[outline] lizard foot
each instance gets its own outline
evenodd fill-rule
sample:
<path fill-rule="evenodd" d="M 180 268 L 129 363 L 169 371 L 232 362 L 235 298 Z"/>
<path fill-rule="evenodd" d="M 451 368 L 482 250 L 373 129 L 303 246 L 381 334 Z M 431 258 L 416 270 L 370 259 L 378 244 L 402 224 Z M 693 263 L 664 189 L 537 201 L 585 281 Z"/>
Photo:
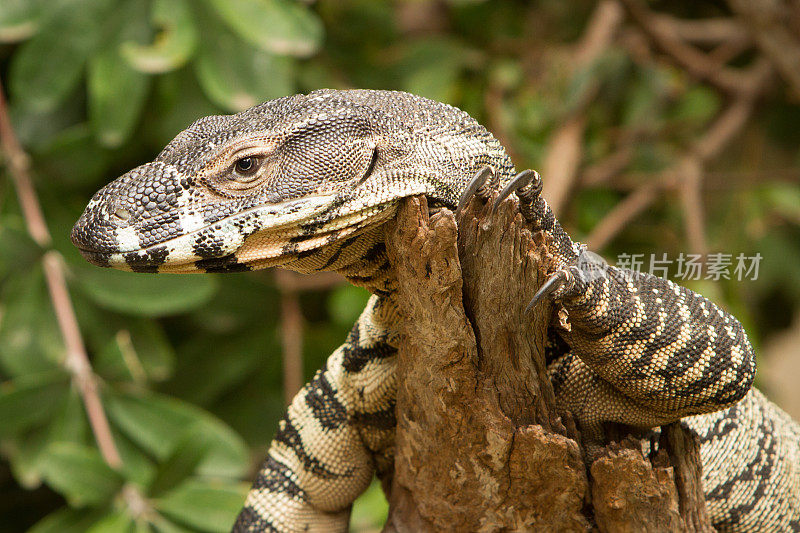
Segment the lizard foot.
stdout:
<path fill-rule="evenodd" d="M 542 190 L 543 183 L 539 173 L 534 170 L 528 169 L 520 172 L 513 178 L 509 182 L 500 192 L 494 201 L 492 207 L 492 213 L 496 209 L 498 205 L 512 193 L 516 193 L 519 199 L 519 209 L 527 221 L 532 222 L 536 222 L 539 217 L 534 213 L 533 205 L 538 198 Z"/>
<path fill-rule="evenodd" d="M 482 199 L 487 199 L 490 193 L 491 188 L 497 180 L 497 176 L 493 167 L 489 166 L 485 166 L 480 169 L 470 181 L 460 196 L 456 212 L 457 213 L 463 210 L 475 194 Z"/>
<path fill-rule="evenodd" d="M 563 267 L 552 274 L 538 290 L 526 308 L 527 313 L 547 296 L 555 299 L 559 299 L 583 292 L 594 280 L 610 275 L 608 263 L 600 256 L 584 248 L 580 253 L 575 264 Z"/>
<path fill-rule="evenodd" d="M 553 295 L 561 289 L 568 288 L 574 285 L 575 278 L 572 272 L 569 268 L 559 270 L 552 274 L 539 289 L 535 294 L 524 311 L 527 313 L 537 305 L 541 301 L 545 298 Z"/>

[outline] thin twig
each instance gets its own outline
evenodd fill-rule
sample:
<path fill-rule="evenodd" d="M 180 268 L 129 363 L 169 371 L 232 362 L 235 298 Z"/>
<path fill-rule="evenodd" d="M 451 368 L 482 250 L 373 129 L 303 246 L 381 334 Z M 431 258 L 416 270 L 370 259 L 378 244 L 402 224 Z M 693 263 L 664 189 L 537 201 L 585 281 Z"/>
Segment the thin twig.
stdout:
<path fill-rule="evenodd" d="M 634 218 L 642 212 L 658 198 L 662 183 L 654 181 L 643 185 L 629 195 L 612 209 L 594 228 L 586 240 L 589 248 L 595 250 L 601 250 Z"/>
<path fill-rule="evenodd" d="M 699 19 L 683 19 L 663 14 L 654 14 L 654 23 L 662 27 L 664 32 L 672 32 L 678 39 L 703 45 L 718 45 L 722 43 L 751 43 L 752 41 L 745 28 L 734 17 L 722 17 Z"/>
<path fill-rule="evenodd" d="M 51 238 L 42 213 L 36 194 L 29 176 L 30 161 L 17 139 L 10 121 L 1 81 L 0 83 L 0 142 L 5 156 L 8 169 L 16 190 L 28 232 L 36 243 L 43 248 L 49 247 L 51 243 Z"/>
<path fill-rule="evenodd" d="M 62 258 L 56 250 L 48 250 L 43 257 L 43 268 L 52 303 L 66 348 L 64 366 L 70 372 L 82 398 L 93 433 L 101 454 L 107 464 L 113 468 L 122 467 L 122 461 L 116 446 L 98 393 L 96 377 L 92 370 L 69 295 L 64 275 Z M 9 171 L 18 196 L 28 230 L 32 238 L 43 248 L 49 248 L 51 240 L 29 172 L 29 159 L 18 141 L 10 120 L 2 83 L 0 81 L 0 145 L 6 157 Z"/>
<path fill-rule="evenodd" d="M 515 148 L 515 144 L 513 139 L 513 135 L 509 133 L 508 121 L 505 117 L 503 102 L 506 88 L 496 81 L 492 81 L 485 92 L 484 99 L 484 107 L 486 112 L 487 122 L 487 126 L 493 133 L 499 142 L 504 146 L 509 157 L 514 161 L 520 161 L 521 159 L 518 152 Z"/>
<path fill-rule="evenodd" d="M 299 292 L 314 290 L 318 291 L 328 289 L 342 284 L 346 281 L 341 275 L 331 272 L 321 272 L 310 275 L 301 275 L 294 272 L 282 270 L 275 270 L 275 282 L 281 296 L 281 335 L 283 370 L 283 383 L 285 400 L 288 405 L 304 383 L 303 374 L 303 327 L 304 322 L 299 300 Z"/>
<path fill-rule="evenodd" d="M 757 98 L 771 76 L 772 70 L 767 61 L 761 60 L 752 69 L 749 76 L 742 84 L 735 100 L 712 124 L 705 134 L 695 143 L 692 150 L 701 160 L 706 161 L 716 157 L 728 143 L 731 139 L 745 124 L 751 115 Z"/>
<path fill-rule="evenodd" d="M 548 202 L 555 213 L 559 213 L 564 207 L 577 175 L 578 169 L 583 158 L 583 139 L 586 123 L 586 115 L 582 113 L 570 117 L 549 137 L 545 155 L 542 165 L 542 174 L 545 178 L 543 195 L 548 198 Z"/>
<path fill-rule="evenodd" d="M 686 235 L 690 251 L 705 257 L 708 252 L 705 225 L 705 213 L 703 208 L 701 188 L 702 188 L 703 176 L 702 160 L 698 157 L 689 156 L 680 160 L 675 170 L 679 178 L 681 186 L 680 191 L 681 203 L 684 214 L 683 218 L 686 228 Z"/>
<path fill-rule="evenodd" d="M 733 60 L 747 50 L 753 46 L 750 40 L 732 40 L 730 41 L 724 41 L 709 52 L 708 57 L 714 61 L 725 64 Z"/>
<path fill-rule="evenodd" d="M 624 170 L 633 158 L 634 152 L 633 147 L 631 143 L 625 143 L 618 149 L 594 164 L 588 167 L 582 172 L 581 179 L 581 185 L 587 187 L 596 186 L 601 184 L 605 184 Z"/>
<path fill-rule="evenodd" d="M 281 270 L 275 270 L 276 284 L 280 292 L 281 318 L 281 336 L 283 371 L 283 383 L 285 403 L 288 405 L 303 385 L 303 319 L 295 278 L 299 276 L 292 272 Z"/>
<path fill-rule="evenodd" d="M 702 200 L 703 167 L 705 163 L 718 155 L 722 150 L 744 127 L 752 113 L 755 101 L 755 86 L 763 86 L 769 74 L 769 66 L 763 60 L 755 68 L 751 85 L 742 88 L 738 96 L 725 112 L 715 121 L 706 133 L 694 146 L 690 153 L 680 161 L 675 169 L 682 185 L 681 190 L 681 197 L 688 241 L 691 251 L 705 256 L 708 252 L 705 227 L 705 219 Z"/>

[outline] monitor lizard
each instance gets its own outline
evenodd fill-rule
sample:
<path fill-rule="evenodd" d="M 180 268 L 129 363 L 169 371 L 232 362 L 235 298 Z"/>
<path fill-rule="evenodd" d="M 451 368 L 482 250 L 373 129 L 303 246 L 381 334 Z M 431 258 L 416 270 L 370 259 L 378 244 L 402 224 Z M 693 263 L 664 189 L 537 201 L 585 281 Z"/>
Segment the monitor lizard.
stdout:
<path fill-rule="evenodd" d="M 344 343 L 294 399 L 281 423 L 233 530 L 238 531 L 346 531 L 351 504 L 373 478 L 391 472 L 394 413 L 397 308 L 393 297 L 396 280 L 386 254 L 384 227 L 403 197 L 425 195 L 431 204 L 454 209 L 472 195 L 501 190 L 500 197 L 516 194 L 529 225 L 552 236 L 557 267 L 534 299 L 550 298 L 568 311 L 572 330 L 551 327 L 547 367 L 560 406 L 570 410 L 590 437 L 607 420 L 647 428 L 681 419 L 700 436 L 706 500 L 714 526 L 725 531 L 800 530 L 800 428 L 751 385 L 755 374 L 754 354 L 744 329 L 734 317 L 704 297 L 664 279 L 615 267 L 604 267 L 600 276 L 593 256 L 567 235 L 540 194 L 542 184 L 536 172 L 517 172 L 503 147 L 485 128 L 460 109 L 407 93 L 371 90 L 322 90 L 270 101 L 234 115 L 203 117 L 175 137 L 154 160 L 130 171 L 97 192 L 72 230 L 72 241 L 92 264 L 137 272 L 239 272 L 277 266 L 301 272 L 336 271 L 373 294 Z"/>

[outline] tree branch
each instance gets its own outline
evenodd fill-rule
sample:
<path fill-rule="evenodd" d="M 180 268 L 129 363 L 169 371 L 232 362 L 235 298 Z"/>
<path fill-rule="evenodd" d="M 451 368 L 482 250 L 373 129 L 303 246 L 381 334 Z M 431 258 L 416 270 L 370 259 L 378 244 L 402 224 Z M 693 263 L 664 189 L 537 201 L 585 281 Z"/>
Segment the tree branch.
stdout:
<path fill-rule="evenodd" d="M 555 530 L 588 531 L 594 521 L 602 530 L 710 531 L 699 483 L 699 457 L 695 440 L 679 440 L 684 448 L 669 451 L 674 442 L 664 438 L 663 448 L 653 460 L 643 456 L 639 442 L 630 439 L 602 448 L 588 475 L 585 464 L 588 459 L 570 415 L 558 411 L 546 370 L 543 346 L 552 310 L 539 308 L 526 315 L 524 307 L 551 267 L 545 235 L 528 231 L 514 200 L 506 200 L 493 215 L 477 198 L 460 214 L 458 227 L 449 210 L 429 216 L 425 198 L 409 198 L 402 203 L 396 218 L 387 228 L 387 250 L 398 277 L 397 301 L 401 318 L 397 373 L 398 387 L 396 413 L 398 422 L 395 446 L 395 469 L 389 492 L 390 508 L 386 532 Z"/>
<path fill-rule="evenodd" d="M 404 317 L 398 363 L 397 428 L 395 466 L 391 495 L 390 519 L 385 531 L 472 531 L 522 530 L 541 525 L 586 530 L 588 522 L 582 511 L 589 485 L 578 444 L 562 433 L 567 433 L 553 407 L 553 394 L 541 356 L 548 316 L 540 310 L 532 318 L 523 313 L 528 300 L 519 297 L 522 291 L 530 297 L 541 281 L 537 265 L 540 259 L 529 232 L 520 233 L 521 219 L 506 204 L 493 225 L 481 227 L 472 215 L 463 215 L 461 246 L 457 246 L 457 230 L 452 213 L 439 213 L 428 219 L 424 197 L 404 202 L 395 224 L 391 222 L 388 253 L 398 275 L 398 298 Z"/>

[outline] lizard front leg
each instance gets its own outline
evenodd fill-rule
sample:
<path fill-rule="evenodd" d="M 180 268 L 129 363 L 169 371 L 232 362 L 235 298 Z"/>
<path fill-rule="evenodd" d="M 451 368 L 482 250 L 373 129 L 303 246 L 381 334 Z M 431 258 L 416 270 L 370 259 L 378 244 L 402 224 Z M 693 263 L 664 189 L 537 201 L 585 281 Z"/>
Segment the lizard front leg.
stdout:
<path fill-rule="evenodd" d="M 751 387 L 755 372 L 753 351 L 741 324 L 732 316 L 702 296 L 662 278 L 609 265 L 571 240 L 561 227 L 544 199 L 540 197 L 541 180 L 536 172 L 519 173 L 499 195 L 498 202 L 515 190 L 520 199 L 520 210 L 535 228 L 548 235 L 555 272 L 535 296 L 532 305 L 547 295 L 555 302 L 560 320 L 555 329 L 569 347 L 569 354 L 551 364 L 551 374 L 563 400 L 571 410 L 578 409 L 578 420 L 596 430 L 599 422 L 612 421 L 643 427 L 650 427 L 674 421 L 688 415 L 718 411 L 742 399 Z"/>
<path fill-rule="evenodd" d="M 699 436 L 703 486 L 710 517 L 717 530 L 735 532 L 800 530 L 800 427 L 752 386 L 755 369 L 753 352 L 743 328 L 735 318 L 705 298 L 671 282 L 650 275 L 612 267 L 570 240 L 543 199 L 537 197 L 542 185 L 534 179 L 520 185 L 520 209 L 530 222 L 549 236 L 556 272 L 534 298 L 534 304 L 547 296 L 553 300 L 562 319 L 550 329 L 547 356 L 549 374 L 559 406 L 573 412 L 590 444 L 602 435 L 602 422 L 613 421 L 648 428 L 680 419 Z"/>
<path fill-rule="evenodd" d="M 690 415 L 716 411 L 741 400 L 751 387 L 755 372 L 754 354 L 741 324 L 732 316 L 702 296 L 669 281 L 647 274 L 606 266 L 603 274 L 594 276 L 576 265 L 565 270 L 567 280 L 554 293 L 555 301 L 565 309 L 568 315 L 566 327 L 558 332 L 579 358 L 597 375 L 641 408 L 614 421 L 640 426 L 663 424 Z"/>
<path fill-rule="evenodd" d="M 376 469 L 383 475 L 391 469 L 391 449 L 395 425 L 394 406 L 396 387 L 394 371 L 396 348 L 390 344 L 391 335 L 387 325 L 395 310 L 390 299 L 372 297 L 344 344 L 331 355 L 325 366 L 294 398 L 269 449 L 267 458 L 248 495 L 244 507 L 233 528 L 234 532 L 347 531 L 351 504 L 368 486 Z"/>

